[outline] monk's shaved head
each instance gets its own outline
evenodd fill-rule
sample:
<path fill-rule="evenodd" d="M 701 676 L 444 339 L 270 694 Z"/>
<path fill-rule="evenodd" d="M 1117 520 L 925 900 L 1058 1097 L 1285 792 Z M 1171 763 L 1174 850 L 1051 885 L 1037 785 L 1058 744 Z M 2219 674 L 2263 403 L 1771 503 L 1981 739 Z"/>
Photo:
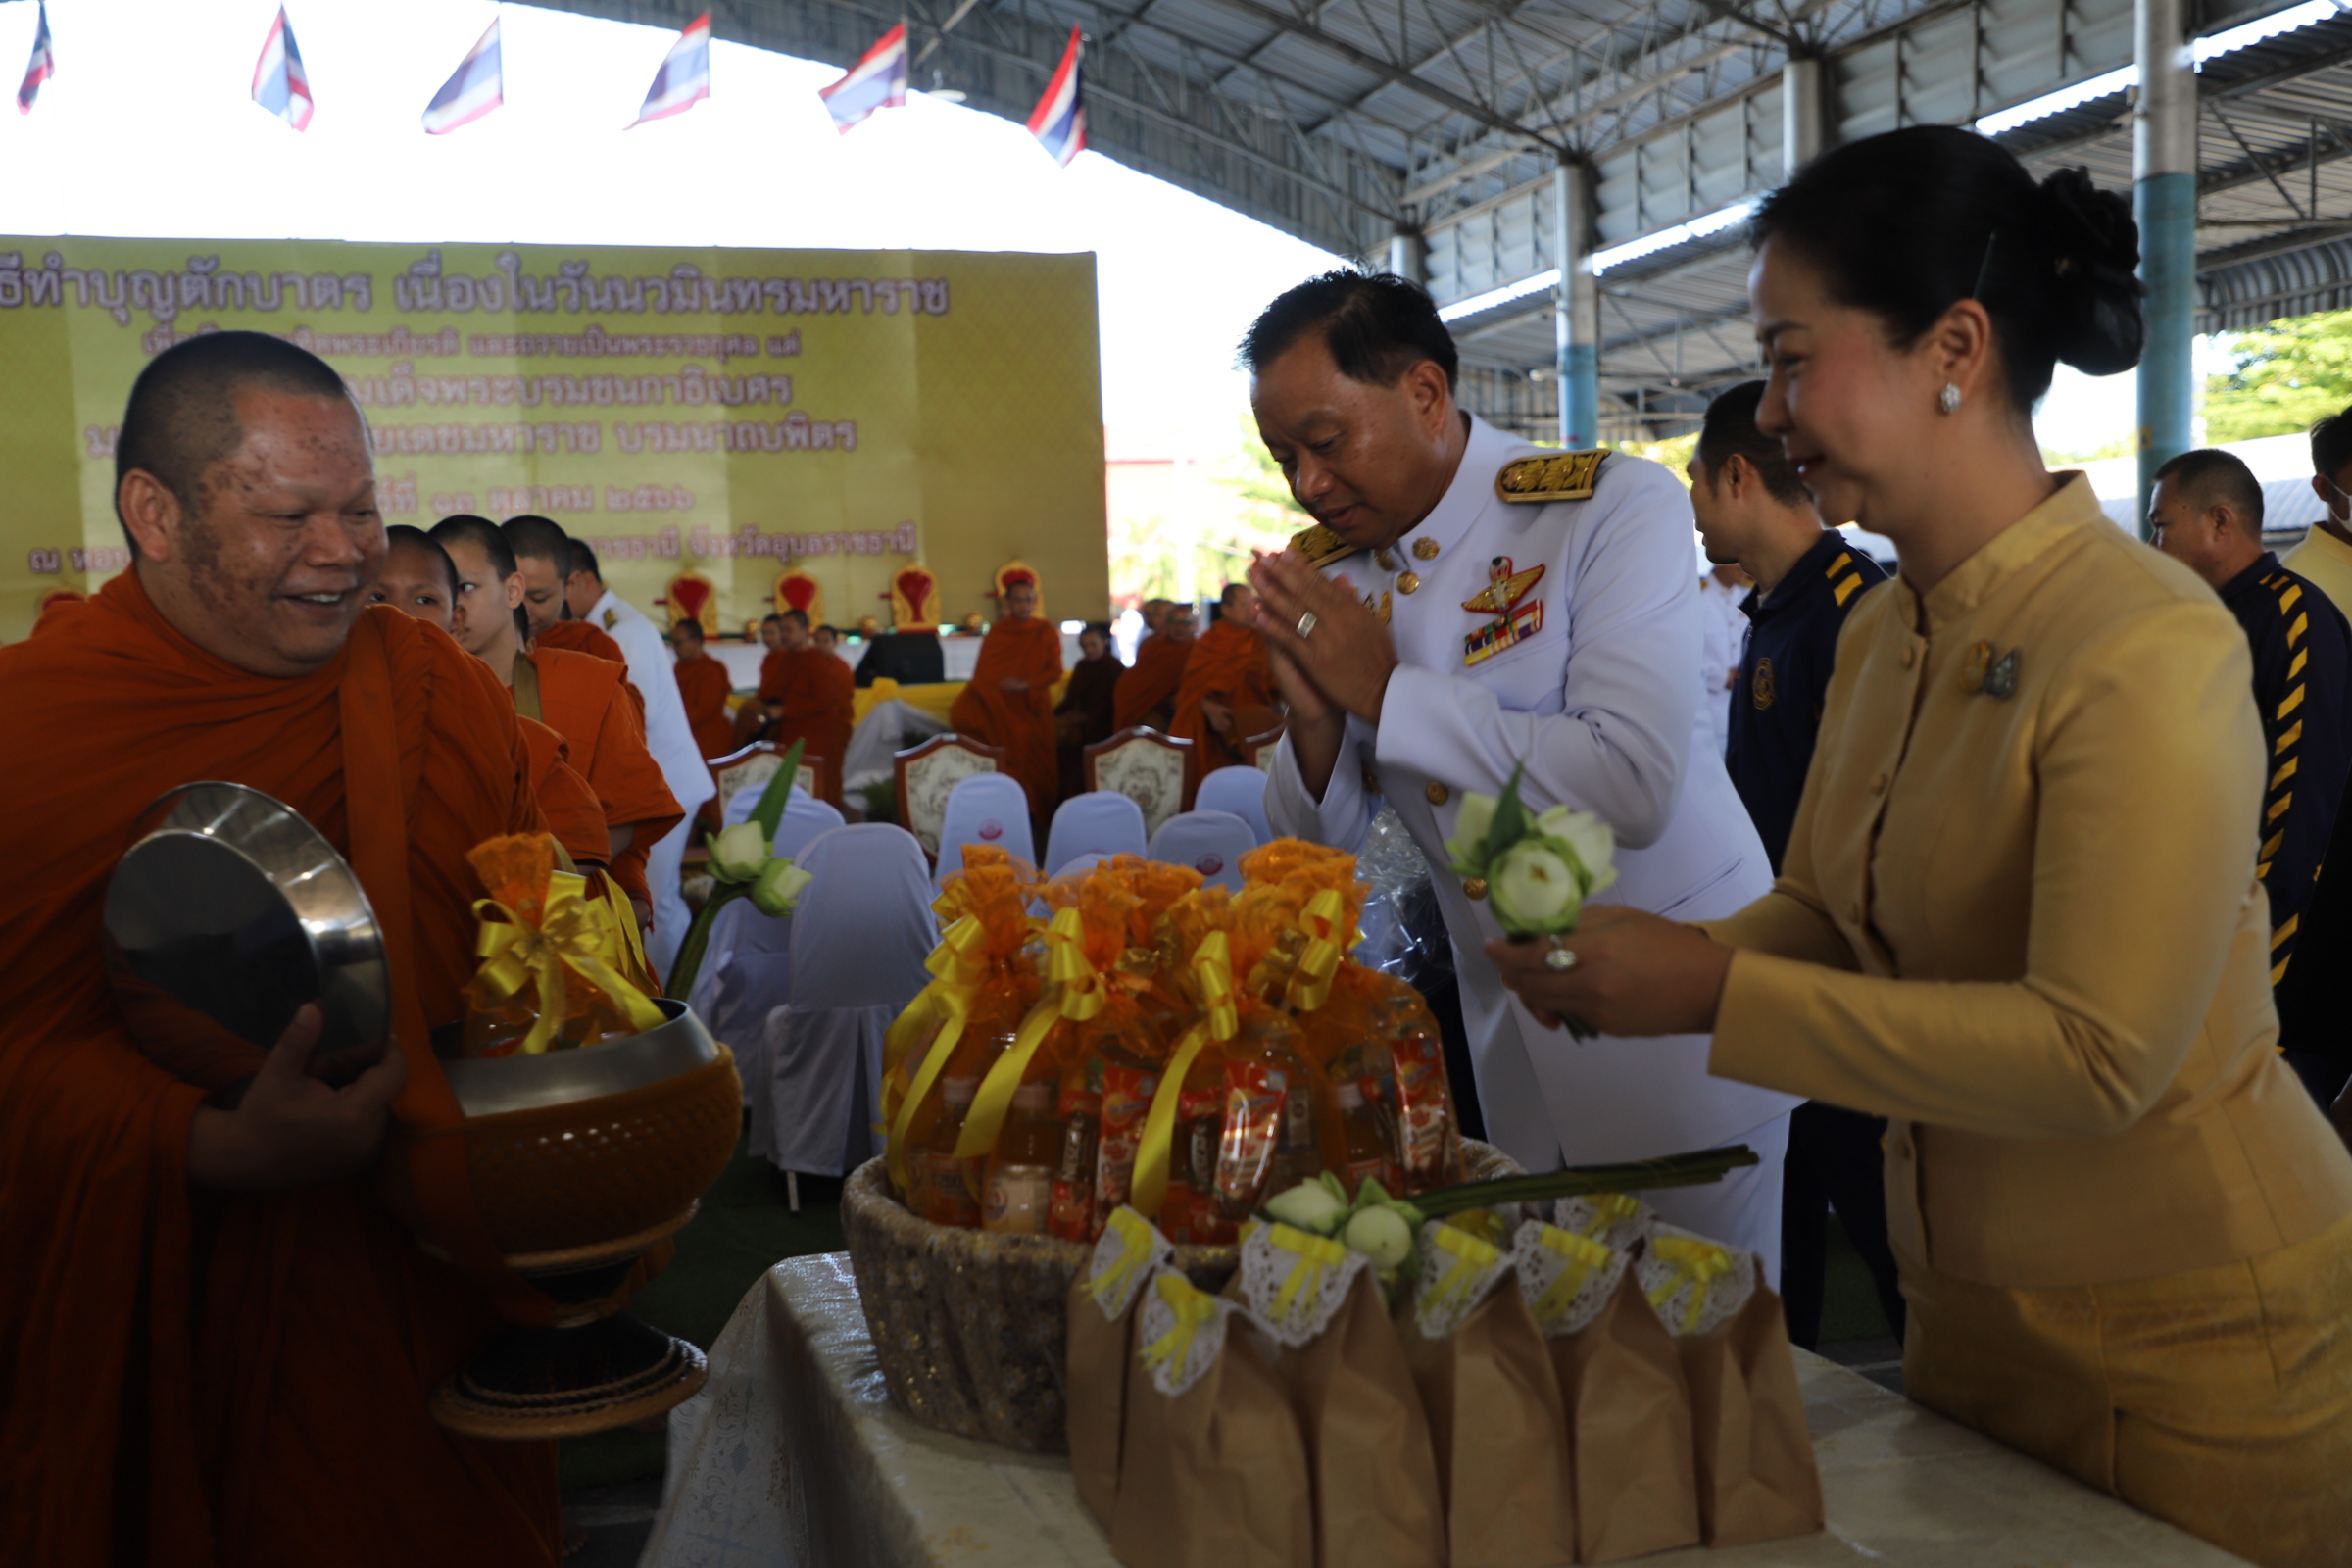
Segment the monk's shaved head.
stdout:
<path fill-rule="evenodd" d="M 159 354 L 135 379 L 117 441 L 117 488 L 119 520 L 122 480 L 135 469 L 151 473 L 193 514 L 203 512 L 199 489 L 207 470 L 236 450 L 245 435 L 236 408 L 238 392 L 248 389 L 348 402 L 349 395 L 341 376 L 320 358 L 280 338 L 263 333 L 241 330 L 201 333 Z"/>
<path fill-rule="evenodd" d="M 567 559 L 562 573 L 565 600 L 574 618 L 587 619 L 606 592 L 597 557 L 593 549 L 581 540 L 566 539 Z"/>
<path fill-rule="evenodd" d="M 431 530 L 431 539 L 443 547 L 460 574 L 458 607 L 451 631 L 463 647 L 506 672 L 512 668 L 508 639 L 528 640 L 527 618 L 521 605 L 522 586 L 514 556 L 499 526 L 485 517 L 461 513 L 445 518 Z"/>
<path fill-rule="evenodd" d="M 469 544 L 482 552 L 495 573 L 502 578 L 514 576 L 517 570 L 516 557 L 501 528 L 486 517 L 466 514 L 457 514 L 444 518 L 430 531 L 429 538 L 447 548 L 454 543 Z"/>
<path fill-rule="evenodd" d="M 384 563 L 369 596 L 371 602 L 388 604 L 414 618 L 427 621 L 451 632 L 460 590 L 460 572 L 446 549 L 423 530 L 402 523 L 386 527 L 387 550 Z"/>
<path fill-rule="evenodd" d="M 572 540 L 551 519 L 532 514 L 509 518 L 502 530 L 513 552 L 524 584 L 524 606 L 531 637 L 542 636 L 558 621 L 567 617 L 565 584 L 570 565 Z"/>

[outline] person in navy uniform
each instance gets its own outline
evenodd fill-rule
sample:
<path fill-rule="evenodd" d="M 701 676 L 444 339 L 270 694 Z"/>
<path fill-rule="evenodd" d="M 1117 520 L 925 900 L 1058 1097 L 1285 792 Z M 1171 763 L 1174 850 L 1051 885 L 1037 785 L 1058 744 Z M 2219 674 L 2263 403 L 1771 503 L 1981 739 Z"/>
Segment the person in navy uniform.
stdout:
<path fill-rule="evenodd" d="M 1756 586 L 1740 602 L 1749 627 L 1733 685 L 1726 762 L 1777 875 L 1811 762 L 1841 626 L 1864 592 L 1886 576 L 1874 561 L 1823 524 L 1813 498 L 1778 439 L 1758 430 L 1755 416 L 1766 383 L 1751 380 L 1727 390 L 1710 403 L 1689 469 L 1695 520 L 1709 561 L 1741 565 Z M 1790 1340 L 1808 1349 L 1817 1345 L 1825 1292 L 1829 1215 L 1834 1209 L 1872 1275 L 1879 1299 L 1896 1338 L 1903 1334 L 1904 1308 L 1887 1233 L 1881 1143 L 1886 1120 L 1820 1102 L 1805 1102 L 1791 1115 L 1782 1197 L 1782 1290 Z"/>
<path fill-rule="evenodd" d="M 1446 872 L 1466 794 L 1499 795 L 1516 770 L 1530 810 L 1563 805 L 1596 813 L 1616 834 L 1618 881 L 1593 899 L 1691 921 L 1739 910 L 1770 888 L 1771 867 L 1714 748 L 1701 672 L 1701 628 L 1687 492 L 1667 469 L 1624 452 L 1540 450 L 1475 417 L 1454 401 L 1458 352 L 1428 295 L 1402 278 L 1337 270 L 1296 285 L 1265 308 L 1243 341 L 1256 425 L 1296 499 L 1318 524 L 1251 566 L 1259 628 L 1290 712 L 1268 778 L 1265 808 L 1275 831 L 1356 851 L 1385 801 L 1429 860 L 1454 955 L 1477 1095 L 1489 1138 L 1530 1170 L 1636 1159 L 1729 1143 L 1747 1144 L 1762 1161 L 1717 1184 L 1643 1195 L 1674 1225 L 1758 1251 L 1778 1271 L 1782 1158 L 1791 1100 L 1711 1075 L 1704 1033 L 1661 1041 L 1575 1040 L 1524 1008 L 1504 986 L 1489 946 L 1500 937 L 1484 879 Z"/>
<path fill-rule="evenodd" d="M 2254 692 L 2265 733 L 2268 773 L 2256 869 L 2269 897 L 2272 929 L 2271 977 L 2275 992 L 2287 976 L 2352 763 L 2352 628 L 2331 601 L 2262 546 L 2262 487 L 2239 458 L 2218 450 L 2200 448 L 2173 458 L 2159 469 L 2149 509 L 2154 542 L 2213 586 L 2247 635 L 2252 657 Z M 2290 1051 L 2289 1061 L 2326 1105 L 2325 1065 L 2303 1051 Z"/>

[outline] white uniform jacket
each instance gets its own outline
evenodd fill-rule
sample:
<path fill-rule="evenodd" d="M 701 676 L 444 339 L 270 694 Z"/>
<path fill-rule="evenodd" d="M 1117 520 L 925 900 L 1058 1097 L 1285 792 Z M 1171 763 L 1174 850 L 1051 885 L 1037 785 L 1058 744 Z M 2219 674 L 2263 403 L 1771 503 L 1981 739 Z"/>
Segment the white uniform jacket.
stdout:
<path fill-rule="evenodd" d="M 1730 914 L 1769 891 L 1772 876 L 1761 844 L 1713 746 L 1701 691 L 1701 609 L 1691 562 L 1692 516 L 1685 490 L 1662 466 L 1620 453 L 1605 459 L 1592 500 L 1536 505 L 1501 502 L 1494 481 L 1504 464 L 1539 451 L 1472 418 L 1466 453 L 1452 484 L 1429 517 L 1386 553 L 1359 552 L 1325 566 L 1388 612 L 1398 660 L 1378 728 L 1350 718 L 1342 757 L 1320 802 L 1307 789 L 1287 739 L 1272 768 L 1266 808 L 1275 831 L 1353 850 L 1386 797 L 1428 858 L 1450 930 L 1488 1136 L 1531 1170 L 1653 1156 L 1730 1142 L 1788 1112 L 1796 1100 L 1707 1074 L 1708 1037 L 1585 1041 L 1542 1027 L 1503 987 L 1481 943 L 1501 934 L 1486 903 L 1469 898 L 1446 852 L 1465 789 L 1498 795 L 1524 759 L 1523 800 L 1532 813 L 1560 803 L 1596 813 L 1617 831 L 1619 881 L 1599 898 L 1686 920 Z M 1464 608 L 1499 577 L 1525 588 L 1502 612 Z"/>

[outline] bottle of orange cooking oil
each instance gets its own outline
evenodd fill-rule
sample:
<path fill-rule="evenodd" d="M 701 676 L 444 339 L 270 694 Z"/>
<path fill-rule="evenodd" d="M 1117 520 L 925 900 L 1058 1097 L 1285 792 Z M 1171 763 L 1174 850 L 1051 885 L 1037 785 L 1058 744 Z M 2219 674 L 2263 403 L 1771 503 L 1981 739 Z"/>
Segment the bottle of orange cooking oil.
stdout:
<path fill-rule="evenodd" d="M 1322 1129 L 1338 1110 L 1327 1080 L 1313 1070 L 1296 1047 L 1296 1033 L 1286 1013 L 1247 1000 L 1243 1004 L 1240 1029 L 1226 1048 L 1223 1068 L 1223 1121 L 1218 1146 L 1215 1188 L 1222 1216 L 1236 1223 L 1275 1194 L 1316 1177 L 1323 1168 Z"/>
<path fill-rule="evenodd" d="M 1368 1102 L 1360 1082 L 1343 1082 L 1335 1085 L 1333 1092 L 1339 1111 L 1338 1122 L 1345 1162 L 1339 1173 L 1351 1201 L 1365 1179 L 1378 1179 L 1384 1191 L 1396 1192 L 1396 1176 L 1390 1159 L 1389 1142 L 1376 1106 Z"/>
<path fill-rule="evenodd" d="M 976 992 L 969 1016 L 950 1050 L 949 1058 L 912 1114 L 906 1143 L 910 1151 L 939 1148 L 938 1125 L 945 1112 L 945 1084 L 952 1079 L 966 1079 L 976 1085 L 1016 1036 L 1020 1022 L 1039 996 L 1040 984 L 1034 976 L 1009 963 L 996 966 Z M 905 1197 L 910 1210 L 925 1212 L 913 1189 L 923 1184 L 909 1163 L 909 1191 Z M 917 1076 L 925 1061 L 917 1057 L 908 1070 Z M 952 1151 L 955 1139 L 951 1133 L 945 1148 Z"/>
<path fill-rule="evenodd" d="M 945 1076 L 941 1081 L 941 1111 L 932 1124 L 927 1142 L 915 1145 L 915 1155 L 921 1159 L 922 1216 L 938 1225 L 977 1229 L 981 1221 L 976 1161 L 958 1159 L 954 1152 L 978 1088 L 977 1076 Z"/>
<path fill-rule="evenodd" d="M 1056 1084 L 1049 1078 L 1022 1083 L 1013 1093 L 1009 1113 L 987 1159 L 981 1227 L 993 1233 L 1044 1234 L 1051 1209 L 1052 1190 L 1060 1149 L 1060 1126 L 1055 1116 Z"/>

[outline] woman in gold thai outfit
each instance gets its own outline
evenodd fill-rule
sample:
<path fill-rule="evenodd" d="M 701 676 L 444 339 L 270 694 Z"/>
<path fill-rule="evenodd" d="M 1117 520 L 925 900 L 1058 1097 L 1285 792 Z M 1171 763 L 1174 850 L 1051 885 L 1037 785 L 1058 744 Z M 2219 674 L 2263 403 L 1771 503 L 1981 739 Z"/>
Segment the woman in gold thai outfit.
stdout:
<path fill-rule="evenodd" d="M 1848 517 L 1895 541 L 1902 568 L 1846 621 L 1802 806 L 1775 890 L 1734 917 L 1691 928 L 1622 908 L 1594 909 L 1573 939 L 1490 950 L 1531 1007 L 1622 1036 L 1713 1030 L 1713 1072 L 1886 1116 L 1886 1207 L 1910 1311 L 1904 1369 L 1910 1396 L 2269 1568 L 2352 1561 L 2352 1159 L 2277 1053 L 2255 827 L 2268 776 L 2243 636 L 2206 586 L 2104 518 L 2083 475 L 2045 472 L 2029 417 L 2058 359 L 2106 374 L 2135 363 L 2142 333 L 2130 208 L 2072 170 L 2038 187 L 2005 150 L 1950 127 L 1914 127 L 1833 150 L 1759 207 L 1750 298 L 1771 370 L 1758 422 L 1782 438 L 1830 517 Z"/>

